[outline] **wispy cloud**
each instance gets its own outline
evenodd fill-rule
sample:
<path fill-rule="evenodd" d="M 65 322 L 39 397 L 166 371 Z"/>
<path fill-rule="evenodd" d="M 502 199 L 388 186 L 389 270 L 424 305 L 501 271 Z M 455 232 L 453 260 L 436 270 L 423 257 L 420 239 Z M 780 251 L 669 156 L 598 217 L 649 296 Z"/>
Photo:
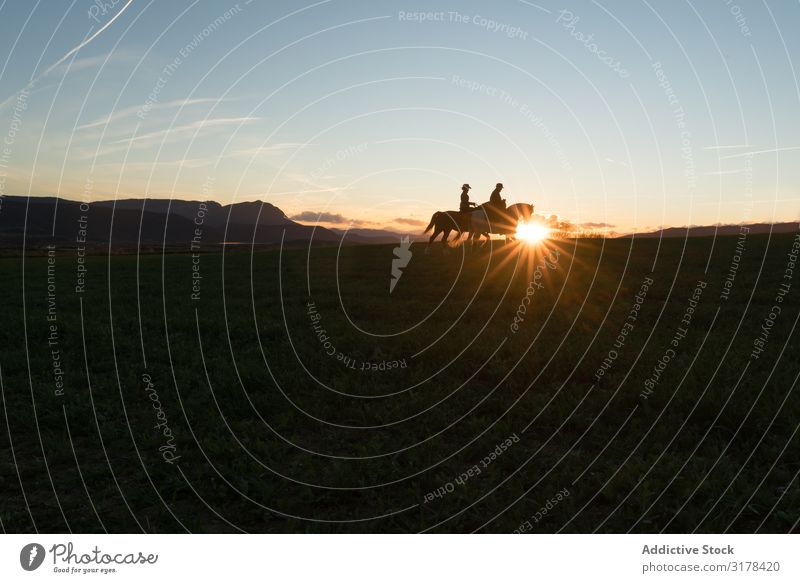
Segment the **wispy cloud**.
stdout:
<path fill-rule="evenodd" d="M 113 52 L 85 58 L 77 59 L 71 62 L 65 62 L 54 68 L 51 72 L 65 73 L 75 73 L 83 70 L 90 69 L 109 63 L 129 60 L 135 56 L 132 52 L 118 50 Z"/>
<path fill-rule="evenodd" d="M 290 217 L 292 220 L 318 223 L 317 222 L 341 225 L 362 225 L 375 224 L 375 222 L 356 219 L 347 218 L 340 214 L 336 213 L 309 211 L 305 211 Z"/>
<path fill-rule="evenodd" d="M 739 174 L 744 172 L 744 169 L 736 169 L 732 170 L 725 170 L 713 171 L 703 172 L 702 175 L 717 176 L 724 175 Z"/>
<path fill-rule="evenodd" d="M 343 187 L 325 184 L 309 179 L 305 176 L 300 174 L 289 172 L 284 176 L 289 180 L 302 184 L 305 188 L 301 190 L 295 190 L 288 193 L 281 193 L 284 194 L 322 193 L 337 193 L 342 191 Z"/>
<path fill-rule="evenodd" d="M 76 129 L 87 129 L 106 125 L 134 115 L 141 110 L 141 105 L 138 105 L 116 111 L 87 123 L 80 126 Z M 151 108 L 150 110 L 176 108 L 208 103 L 220 103 L 224 99 L 216 98 L 197 98 L 195 99 L 185 99 L 155 104 Z"/>
<path fill-rule="evenodd" d="M 274 154 L 295 151 L 313 145 L 306 143 L 284 142 L 285 143 L 280 143 L 258 146 L 234 151 L 228 156 L 245 157 L 256 157 L 263 154 Z"/>
<path fill-rule="evenodd" d="M 731 149 L 746 148 L 750 148 L 753 146 L 749 144 L 739 144 L 737 145 L 719 145 L 705 146 L 704 149 L 707 150 L 716 150 Z"/>
<path fill-rule="evenodd" d="M 129 0 L 112 18 L 99 29 L 68 52 L 52 65 L 45 70 L 37 79 L 45 76 L 54 70 L 72 56 L 95 39 L 98 36 L 109 27 L 125 12 L 128 7 L 132 4 L 133 0 Z M 32 83 L 36 80 L 30 82 Z"/>
<path fill-rule="evenodd" d="M 733 158 L 746 157 L 755 155 L 773 153 L 777 153 L 787 151 L 800 150 L 800 146 L 795 146 L 793 147 L 788 147 L 767 149 L 763 150 L 752 151 L 725 156 L 724 155 L 723 159 L 729 159 Z"/>
<path fill-rule="evenodd" d="M 71 49 L 60 58 L 41 73 L 29 81 L 25 87 L 12 95 L 0 104 L 0 111 L 9 103 L 13 101 L 19 93 L 33 88 L 39 80 L 56 70 L 71 57 L 94 40 L 98 36 L 113 24 L 127 9 L 132 4 L 133 0 L 128 0 L 126 4 L 107 22 L 100 28 L 92 34 L 88 36 L 80 43 Z"/>
<path fill-rule="evenodd" d="M 597 229 L 612 229 L 616 225 L 605 222 L 583 222 L 585 223 L 580 223 L 580 227 L 584 228 Z"/>
<path fill-rule="evenodd" d="M 628 164 L 624 162 L 620 161 L 607 157 L 605 159 L 607 162 L 620 165 L 624 167 L 628 167 Z"/>
<path fill-rule="evenodd" d="M 260 120 L 262 118 L 254 117 L 237 117 L 233 118 L 220 118 L 200 120 L 189 124 L 151 132 L 116 141 L 115 144 L 132 144 L 145 145 L 169 138 L 179 137 L 184 134 L 191 133 L 201 133 L 207 130 L 234 125 L 246 125 Z"/>
<path fill-rule="evenodd" d="M 249 158 L 278 155 L 288 151 L 292 151 L 305 144 L 280 143 L 269 146 L 232 150 L 216 156 L 210 156 L 195 158 L 186 158 L 178 160 L 160 160 L 140 162 L 110 162 L 96 165 L 100 167 L 110 167 L 124 169 L 146 169 L 156 167 L 200 168 L 214 166 L 227 159 L 242 158 Z M 124 150 L 125 146 L 117 146 L 114 151 Z"/>
<path fill-rule="evenodd" d="M 419 220 L 407 218 L 395 218 L 392 222 L 413 226 L 424 226 L 428 223 Z"/>

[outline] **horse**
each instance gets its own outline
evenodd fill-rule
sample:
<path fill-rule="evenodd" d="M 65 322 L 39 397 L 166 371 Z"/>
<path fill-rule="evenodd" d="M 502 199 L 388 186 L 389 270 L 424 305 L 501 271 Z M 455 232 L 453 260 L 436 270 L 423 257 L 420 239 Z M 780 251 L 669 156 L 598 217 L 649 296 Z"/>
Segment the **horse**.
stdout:
<path fill-rule="evenodd" d="M 433 229 L 433 234 L 429 237 L 428 249 L 439 234 L 443 233 L 442 243 L 446 245 L 451 231 L 457 230 L 456 242 L 468 228 L 468 224 L 470 217 L 470 213 L 463 213 L 459 211 L 438 211 L 433 214 L 430 222 L 424 232 L 426 234 Z"/>
<path fill-rule="evenodd" d="M 491 207 L 483 207 L 470 213 L 469 230 L 468 238 L 473 242 L 483 235 L 489 240 L 491 233 L 504 235 L 506 241 L 513 240 L 518 225 L 520 221 L 528 222 L 533 214 L 534 205 L 525 203 L 519 203 L 510 206 L 505 209 L 488 209 Z M 494 214 L 494 218 L 489 217 L 488 214 Z"/>

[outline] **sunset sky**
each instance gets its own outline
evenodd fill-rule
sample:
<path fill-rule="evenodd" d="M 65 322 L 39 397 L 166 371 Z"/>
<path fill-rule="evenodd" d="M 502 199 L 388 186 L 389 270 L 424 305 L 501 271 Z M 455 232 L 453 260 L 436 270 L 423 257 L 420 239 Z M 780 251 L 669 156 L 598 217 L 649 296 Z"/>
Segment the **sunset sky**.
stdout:
<path fill-rule="evenodd" d="M 557 214 L 569 221 L 625 231 L 672 225 L 800 220 L 800 82 L 792 65 L 800 56 L 800 2 L 663 1 L 536 3 L 521 0 L 396 2 L 347 0 L 313 2 L 281 1 L 88 1 L 41 2 L 12 0 L 0 3 L 0 194 L 57 195 L 78 200 L 142 197 L 236 201 L 266 200 L 308 223 L 321 212 L 326 225 L 417 229 L 435 210 L 457 209 L 462 182 L 471 183 L 473 200 L 485 201 L 497 181 L 505 183 L 508 202 L 534 202 L 538 214 Z"/>

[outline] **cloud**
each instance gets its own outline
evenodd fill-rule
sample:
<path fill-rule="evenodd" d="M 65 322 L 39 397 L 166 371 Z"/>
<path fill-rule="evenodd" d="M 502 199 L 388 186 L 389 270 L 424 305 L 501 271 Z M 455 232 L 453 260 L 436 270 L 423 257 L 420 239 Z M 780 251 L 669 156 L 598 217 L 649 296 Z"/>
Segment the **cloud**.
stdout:
<path fill-rule="evenodd" d="M 243 125 L 262 119 L 257 117 L 237 117 L 235 118 L 220 118 L 200 120 L 186 125 L 169 128 L 148 133 L 119 140 L 113 143 L 120 144 L 135 143 L 141 145 L 145 145 L 149 143 L 156 143 L 162 138 L 179 136 L 186 133 L 199 133 L 206 130 L 231 125 Z"/>
<path fill-rule="evenodd" d="M 310 179 L 303 175 L 291 172 L 288 172 L 284 175 L 286 179 L 302 184 L 305 188 L 301 190 L 295 190 L 283 193 L 274 193 L 277 194 L 295 194 L 318 193 L 336 193 L 342 191 L 344 187 L 330 185 Z"/>
<path fill-rule="evenodd" d="M 284 143 L 280 143 L 265 145 L 244 149 L 234 151 L 228 156 L 235 157 L 256 157 L 262 154 L 277 154 L 294 151 L 310 146 L 314 144 L 304 143 L 286 142 Z"/>
<path fill-rule="evenodd" d="M 570 231 L 575 229 L 575 226 L 570 221 L 565 219 L 563 221 L 558 215 L 552 214 L 548 216 L 540 215 L 534 215 L 548 227 L 552 229 L 563 231 Z"/>
<path fill-rule="evenodd" d="M 419 220 L 407 218 L 395 218 L 392 222 L 413 226 L 424 226 L 428 223 Z"/>
<path fill-rule="evenodd" d="M 554 214 L 548 216 L 540 215 L 536 215 L 540 221 L 544 222 L 549 228 L 559 231 L 570 232 L 591 229 L 611 229 L 617 226 L 606 222 L 592 222 L 574 223 L 569 220 Z"/>
<path fill-rule="evenodd" d="M 719 145 L 705 146 L 704 149 L 707 150 L 736 149 L 737 148 L 748 148 L 753 147 L 749 144 L 740 144 L 736 145 Z"/>
<path fill-rule="evenodd" d="M 135 53 L 122 50 L 118 50 L 106 54 L 78 59 L 60 64 L 47 73 L 64 74 L 65 75 L 79 72 L 79 71 L 93 68 L 127 60 L 131 60 L 136 56 Z M 31 95 L 48 91 L 49 90 L 56 89 L 62 85 L 63 81 L 48 83 L 43 83 L 44 73 L 31 81 L 24 87 L 1 102 L 0 103 L 0 111 L 13 103 L 21 96 L 25 94 Z"/>
<path fill-rule="evenodd" d="M 361 225 L 374 224 L 373 222 L 363 220 L 347 218 L 340 214 L 336 213 L 309 211 L 305 211 L 290 217 L 290 219 L 298 221 L 317 222 L 336 224 L 342 225 L 343 224 Z"/>
<path fill-rule="evenodd" d="M 39 77 L 45 76 L 64 62 L 71 56 L 87 45 L 105 30 L 112 25 L 114 21 L 122 15 L 131 4 L 133 0 L 129 0 L 112 18 L 93 34 L 69 51 L 56 62 L 43 72 Z M 32 83 L 36 80 L 30 82 Z"/>
<path fill-rule="evenodd" d="M 705 172 L 701 173 L 704 175 L 715 176 L 729 175 L 734 174 L 739 174 L 745 171 L 742 169 L 737 169 L 735 170 L 713 171 Z"/>
<path fill-rule="evenodd" d="M 281 143 L 269 146 L 235 150 L 214 156 L 195 158 L 186 158 L 178 160 L 158 160 L 150 162 L 118 162 L 99 164 L 99 166 L 108 166 L 131 169 L 138 168 L 151 168 L 155 166 L 190 168 L 199 168 L 215 166 L 228 159 L 245 158 L 251 158 L 268 155 L 275 155 L 294 150 L 305 144 Z M 117 151 L 125 148 L 116 148 Z"/>
<path fill-rule="evenodd" d="M 799 150 L 800 146 L 791 146 L 787 147 L 775 148 L 753 151 L 737 154 L 723 156 L 722 159 L 729 159 L 743 157 L 747 157 L 760 154 L 773 153 L 777 153 L 787 151 Z"/>
<path fill-rule="evenodd" d="M 56 70 L 68 59 L 94 40 L 98 36 L 113 24 L 127 9 L 134 0 L 128 0 L 126 4 L 106 23 L 100 28 L 92 34 L 85 37 L 83 41 L 71 49 L 58 60 L 47 68 L 42 73 L 30 80 L 26 86 L 21 90 L 12 95 L 0 104 L 0 110 L 17 97 L 21 92 L 32 89 L 37 84 L 39 80 Z M 91 58 L 85 61 L 91 61 Z"/>
<path fill-rule="evenodd" d="M 77 129 L 86 129 L 106 125 L 124 118 L 132 116 L 141 110 L 142 106 L 138 105 L 116 111 L 87 123 L 79 126 Z M 164 109 L 187 106 L 206 103 L 219 103 L 225 100 L 220 98 L 197 98 L 195 99 L 187 99 L 175 100 L 163 103 L 157 103 L 151 106 L 151 110 Z"/>
<path fill-rule="evenodd" d="M 605 160 L 610 163 L 617 164 L 627 168 L 628 164 L 627 163 L 610 158 L 606 157 Z"/>
<path fill-rule="evenodd" d="M 121 54 L 117 55 L 113 52 L 92 57 L 88 57 L 74 60 L 75 61 L 65 62 L 53 68 L 50 72 L 61 73 L 75 73 L 86 69 L 90 69 L 114 60 L 118 60 L 126 55 Z"/>
<path fill-rule="evenodd" d="M 580 227 L 585 228 L 610 229 L 616 226 L 605 222 L 586 222 L 580 224 Z"/>

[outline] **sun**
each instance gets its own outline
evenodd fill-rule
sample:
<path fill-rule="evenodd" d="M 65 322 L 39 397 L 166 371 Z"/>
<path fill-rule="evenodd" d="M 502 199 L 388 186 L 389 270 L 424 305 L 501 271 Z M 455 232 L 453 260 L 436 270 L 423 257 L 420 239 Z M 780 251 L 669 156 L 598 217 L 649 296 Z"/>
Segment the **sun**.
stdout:
<path fill-rule="evenodd" d="M 550 229 L 538 223 L 521 223 L 517 226 L 516 237 L 519 239 L 528 243 L 533 244 L 538 243 L 549 237 L 550 233 Z"/>

